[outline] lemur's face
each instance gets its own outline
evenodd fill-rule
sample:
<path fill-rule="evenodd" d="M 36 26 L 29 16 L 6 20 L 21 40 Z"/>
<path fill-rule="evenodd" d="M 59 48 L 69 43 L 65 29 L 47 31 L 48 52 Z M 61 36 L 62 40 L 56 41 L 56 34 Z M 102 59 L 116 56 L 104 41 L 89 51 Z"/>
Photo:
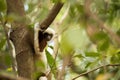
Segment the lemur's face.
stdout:
<path fill-rule="evenodd" d="M 44 32 L 39 31 L 39 38 L 38 36 L 39 40 L 39 46 L 41 53 L 43 51 L 46 46 L 48 41 L 50 41 L 53 37 L 54 33 L 53 30 L 52 30 L 49 28 Z"/>
<path fill-rule="evenodd" d="M 46 40 L 46 41 L 50 41 L 52 39 L 53 35 L 52 33 L 44 32 L 43 35 Z"/>

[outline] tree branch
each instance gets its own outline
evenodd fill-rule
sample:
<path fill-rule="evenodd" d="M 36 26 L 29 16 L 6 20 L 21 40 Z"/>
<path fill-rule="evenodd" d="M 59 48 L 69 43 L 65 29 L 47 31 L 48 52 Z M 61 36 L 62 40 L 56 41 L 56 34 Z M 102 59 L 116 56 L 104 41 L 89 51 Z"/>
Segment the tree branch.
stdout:
<path fill-rule="evenodd" d="M 48 15 L 40 24 L 40 29 L 42 29 L 42 31 L 46 30 L 53 21 L 61 9 L 63 5 L 63 3 L 59 2 L 55 4 L 51 10 Z"/>
<path fill-rule="evenodd" d="M 120 66 L 120 64 L 106 64 L 108 65 L 103 65 L 98 67 L 94 69 L 81 74 L 78 76 L 72 79 L 73 80 L 74 80 L 80 77 L 92 72 L 98 70 L 98 69 L 110 66 Z"/>
<path fill-rule="evenodd" d="M 21 77 L 17 77 L 13 75 L 6 73 L 1 71 L 0 74 L 0 80 L 29 80 L 27 79 Z"/>

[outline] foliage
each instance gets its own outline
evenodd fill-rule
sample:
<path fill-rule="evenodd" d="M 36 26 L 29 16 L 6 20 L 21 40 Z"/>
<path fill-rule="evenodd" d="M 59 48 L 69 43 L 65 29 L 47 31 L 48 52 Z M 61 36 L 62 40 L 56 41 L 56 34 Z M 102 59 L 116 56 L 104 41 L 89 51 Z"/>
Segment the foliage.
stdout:
<path fill-rule="evenodd" d="M 92 17 L 90 17 L 86 14 L 85 9 L 85 0 L 62 0 L 65 4 L 61 11 L 56 18 L 54 22 L 50 27 L 55 29 L 55 30 L 58 35 L 57 40 L 58 38 L 58 42 L 54 42 L 51 49 L 48 45 L 48 49 L 49 47 L 50 49 L 46 50 L 46 55 L 50 69 L 53 74 L 53 79 L 56 79 L 57 71 L 63 70 L 62 69 L 62 67 L 64 62 L 64 58 L 67 58 L 69 55 L 70 57 L 69 63 L 70 64 L 66 65 L 65 71 L 64 80 L 70 80 L 82 73 L 90 70 L 103 65 L 110 64 L 118 64 L 120 61 L 120 51 L 118 43 L 114 40 L 114 36 L 110 36 L 110 34 L 100 27 L 102 25 L 98 25 L 98 22 L 93 20 Z M 104 24 L 104 25 L 108 25 L 107 27 L 114 32 L 118 36 L 120 36 L 120 22 L 119 24 L 120 18 L 120 0 L 92 0 L 91 7 L 91 9 L 92 13 L 96 13 L 98 18 L 105 23 Z M 30 21 L 30 22 L 26 24 L 30 25 L 34 25 L 36 22 L 40 22 L 45 18 L 53 4 L 60 0 L 50 0 L 52 1 L 44 0 L 24 0 L 24 5 L 27 17 Z M 5 14 L 6 9 L 6 5 L 5 0 L 0 0 L 0 52 L 0 57 L 3 57 L 3 59 L 0 58 L 0 69 L 7 71 L 10 67 L 11 69 L 11 60 L 9 63 L 10 57 L 8 47 L 7 42 L 6 44 L 6 39 L 3 27 L 3 22 L 6 18 L 6 12 Z M 111 80 L 119 80 L 120 76 L 118 76 L 120 73 L 119 67 L 112 67 L 106 66 L 108 67 L 105 67 L 90 73 L 78 78 L 78 80 L 108 80 L 106 79 L 102 79 L 105 77 L 109 78 Z M 54 48 L 53 47 L 57 44 L 59 45 L 58 50 L 56 54 L 53 53 Z M 56 58 L 54 59 L 53 55 L 56 55 Z M 8 19 L 8 22 L 12 21 L 10 20 Z M 15 18 L 10 18 L 13 19 Z"/>

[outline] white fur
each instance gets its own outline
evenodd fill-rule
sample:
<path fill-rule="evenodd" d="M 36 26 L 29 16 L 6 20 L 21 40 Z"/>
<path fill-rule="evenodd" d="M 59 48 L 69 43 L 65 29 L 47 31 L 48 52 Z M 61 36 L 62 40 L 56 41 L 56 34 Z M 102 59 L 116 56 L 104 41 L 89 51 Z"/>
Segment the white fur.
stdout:
<path fill-rule="evenodd" d="M 45 51 L 41 52 L 40 53 L 39 45 L 39 41 L 38 37 L 39 35 L 40 27 L 39 23 L 36 23 L 34 27 L 34 44 L 35 54 L 40 55 L 42 63 L 43 61 L 45 65 L 45 72 L 44 70 L 45 74 L 48 70 L 47 58 L 46 57 Z M 50 34 L 53 34 L 54 36 L 55 32 L 53 29 L 49 28 L 48 28 L 43 32 L 46 32 Z M 41 29 L 41 31 L 42 31 L 42 30 Z M 53 38 L 52 37 L 52 39 L 53 39 Z M 40 80 L 41 80 L 41 79 L 40 78 Z M 43 79 L 42 78 L 42 80 L 43 80 Z"/>
<path fill-rule="evenodd" d="M 34 44 L 35 54 L 39 54 L 40 55 L 40 54 L 39 51 L 40 53 L 39 44 L 39 39 L 38 41 L 39 32 L 40 28 L 39 30 L 39 23 L 36 23 L 34 27 Z"/>

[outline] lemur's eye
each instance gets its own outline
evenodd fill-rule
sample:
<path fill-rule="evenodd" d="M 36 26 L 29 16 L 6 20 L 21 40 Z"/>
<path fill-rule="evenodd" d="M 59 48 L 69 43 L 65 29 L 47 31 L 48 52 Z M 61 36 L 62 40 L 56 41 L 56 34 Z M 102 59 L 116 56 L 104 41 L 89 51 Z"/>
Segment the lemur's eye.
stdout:
<path fill-rule="evenodd" d="M 44 38 L 48 41 L 50 41 L 52 38 L 53 36 L 54 35 L 46 32 L 44 34 Z"/>

